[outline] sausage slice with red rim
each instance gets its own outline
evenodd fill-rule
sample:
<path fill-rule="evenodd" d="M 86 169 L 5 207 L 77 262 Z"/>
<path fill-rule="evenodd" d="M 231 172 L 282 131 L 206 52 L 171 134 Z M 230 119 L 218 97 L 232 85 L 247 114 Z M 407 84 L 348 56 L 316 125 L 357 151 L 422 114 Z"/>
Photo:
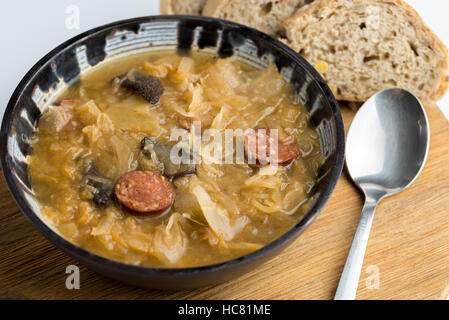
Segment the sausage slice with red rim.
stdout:
<path fill-rule="evenodd" d="M 162 175 L 149 171 L 133 171 L 122 175 L 116 184 L 114 189 L 115 195 L 120 204 L 133 212 L 142 213 L 152 213 L 165 210 L 173 203 L 175 196 L 175 192 L 170 182 Z"/>
<path fill-rule="evenodd" d="M 266 164 L 268 163 L 286 165 L 293 161 L 299 154 L 299 148 L 293 137 L 292 137 L 286 141 L 280 141 L 278 138 L 277 145 L 277 150 L 276 150 L 275 138 L 271 136 L 271 129 L 261 129 L 252 130 L 244 136 L 244 146 L 248 158 L 257 160 L 259 163 Z M 272 154 L 270 156 L 270 148 L 273 146 Z"/>

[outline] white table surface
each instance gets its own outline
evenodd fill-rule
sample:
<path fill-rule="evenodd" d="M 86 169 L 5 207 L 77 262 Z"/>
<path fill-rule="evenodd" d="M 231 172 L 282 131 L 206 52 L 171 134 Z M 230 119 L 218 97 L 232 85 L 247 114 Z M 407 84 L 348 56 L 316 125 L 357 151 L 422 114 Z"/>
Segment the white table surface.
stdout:
<path fill-rule="evenodd" d="M 158 14 L 159 6 L 159 0 L 41 0 L 37 1 L 29 0 L 16 0 L 12 1 L 0 0 L 0 25 L 2 32 L 2 41 L 0 57 L 0 115 L 3 115 L 7 103 L 13 91 L 20 80 L 31 67 L 43 56 L 59 44 L 80 33 L 95 27 L 118 20 L 141 16 Z M 449 46 L 449 0 L 407 0 L 419 12 L 428 26 Z M 439 104 L 445 115 L 449 120 L 449 93 Z M 79 11 L 79 29 L 76 24 L 70 24 L 70 18 Z"/>

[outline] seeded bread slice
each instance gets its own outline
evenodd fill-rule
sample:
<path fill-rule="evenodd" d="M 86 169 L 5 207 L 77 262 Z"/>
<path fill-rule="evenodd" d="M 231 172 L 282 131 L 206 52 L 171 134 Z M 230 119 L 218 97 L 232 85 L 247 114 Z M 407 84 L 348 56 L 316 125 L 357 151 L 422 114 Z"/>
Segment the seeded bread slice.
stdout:
<path fill-rule="evenodd" d="M 296 50 L 321 72 L 338 99 L 353 101 L 364 101 L 381 89 L 392 87 L 401 87 L 409 90 L 425 101 L 436 100 L 442 97 L 448 87 L 448 50 L 430 29 L 426 27 L 417 12 L 402 0 L 318 0 L 300 9 L 281 25 L 282 40 Z"/>
<path fill-rule="evenodd" d="M 183 14 L 200 15 L 207 0 L 160 0 L 160 14 Z"/>
<path fill-rule="evenodd" d="M 283 21 L 288 18 L 299 8 L 313 0 L 280 0 L 276 1 L 270 0 L 207 0 L 206 4 L 203 10 L 202 15 L 230 20 L 247 25 L 260 30 L 271 35 L 275 35 Z"/>

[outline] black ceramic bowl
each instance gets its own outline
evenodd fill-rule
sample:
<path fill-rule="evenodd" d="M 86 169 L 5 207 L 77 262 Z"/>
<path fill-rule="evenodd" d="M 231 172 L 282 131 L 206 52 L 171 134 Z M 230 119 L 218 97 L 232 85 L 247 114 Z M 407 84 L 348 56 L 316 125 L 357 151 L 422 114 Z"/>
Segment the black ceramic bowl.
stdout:
<path fill-rule="evenodd" d="M 116 22 L 86 32 L 63 43 L 40 60 L 24 77 L 12 95 L 4 116 L 1 129 L 1 157 L 4 175 L 11 192 L 21 210 L 42 233 L 59 248 L 77 260 L 100 273 L 130 284 L 152 288 L 171 289 L 184 289 L 216 284 L 241 275 L 273 256 L 299 236 L 317 216 L 331 195 L 342 170 L 344 155 L 344 128 L 337 103 L 331 91 L 317 71 L 294 51 L 263 33 L 235 23 L 211 18 L 191 16 L 151 16 Z M 321 169 L 317 185 L 313 192 L 314 205 L 292 229 L 276 240 L 257 251 L 233 260 L 213 265 L 192 268 L 166 269 L 129 265 L 95 255 L 67 241 L 45 222 L 41 215 L 29 181 L 27 164 L 25 158 L 31 151 L 29 142 L 43 109 L 65 88 L 78 80 L 80 75 L 99 63 L 120 56 L 145 50 L 154 50 L 171 48 L 185 55 L 192 50 L 206 50 L 222 57 L 236 56 L 243 62 L 262 67 L 273 61 L 283 76 L 296 90 L 300 102 L 306 106 L 311 115 L 311 124 L 319 129 L 322 154 L 327 158 Z"/>

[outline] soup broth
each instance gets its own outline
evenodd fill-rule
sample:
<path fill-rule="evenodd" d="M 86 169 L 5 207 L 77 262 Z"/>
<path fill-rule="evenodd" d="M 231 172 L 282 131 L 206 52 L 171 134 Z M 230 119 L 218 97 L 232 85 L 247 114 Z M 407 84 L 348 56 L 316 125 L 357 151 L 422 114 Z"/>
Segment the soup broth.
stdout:
<path fill-rule="evenodd" d="M 310 192 L 316 182 L 318 170 L 323 163 L 317 131 L 309 126 L 309 113 L 297 102 L 294 91 L 273 66 L 260 70 L 243 64 L 233 58 L 219 59 L 211 55 L 198 53 L 182 57 L 172 50 L 122 58 L 104 64 L 86 74 L 66 91 L 55 104 L 43 113 L 32 143 L 33 151 L 28 160 L 32 185 L 41 206 L 42 215 L 62 236 L 79 246 L 98 255 L 130 264 L 172 268 L 200 266 L 226 261 L 257 250 L 282 235 L 298 222 L 310 205 Z M 189 139 L 182 147 L 191 150 L 194 140 L 201 147 L 197 149 L 200 161 L 175 165 L 166 162 L 169 148 L 179 141 L 172 141 L 175 129 Z M 244 141 L 243 158 L 237 161 L 237 149 L 214 153 L 218 148 L 211 148 L 212 140 L 204 137 L 210 131 L 223 142 L 227 133 L 238 132 L 231 139 L 232 143 Z M 250 162 L 251 146 L 244 132 L 250 128 L 260 149 L 259 141 L 277 146 L 278 156 L 275 161 L 256 150 Z M 203 137 L 199 141 L 194 139 L 194 133 Z"/>

